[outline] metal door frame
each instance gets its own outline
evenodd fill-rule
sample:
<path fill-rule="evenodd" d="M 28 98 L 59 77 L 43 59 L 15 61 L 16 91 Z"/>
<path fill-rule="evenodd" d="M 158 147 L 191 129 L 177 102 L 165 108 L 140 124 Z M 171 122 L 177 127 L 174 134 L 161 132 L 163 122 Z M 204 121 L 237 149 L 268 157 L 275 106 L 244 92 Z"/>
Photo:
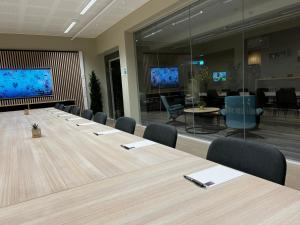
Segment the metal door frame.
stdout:
<path fill-rule="evenodd" d="M 113 61 L 117 61 L 118 59 L 120 62 L 120 57 L 118 57 L 108 60 L 109 67 L 110 81 L 110 86 L 111 92 L 112 102 L 113 118 L 114 119 L 116 119 L 115 102 L 114 96 L 114 92 L 112 78 L 112 69 L 111 64 Z M 121 72 L 121 67 L 120 70 Z"/>

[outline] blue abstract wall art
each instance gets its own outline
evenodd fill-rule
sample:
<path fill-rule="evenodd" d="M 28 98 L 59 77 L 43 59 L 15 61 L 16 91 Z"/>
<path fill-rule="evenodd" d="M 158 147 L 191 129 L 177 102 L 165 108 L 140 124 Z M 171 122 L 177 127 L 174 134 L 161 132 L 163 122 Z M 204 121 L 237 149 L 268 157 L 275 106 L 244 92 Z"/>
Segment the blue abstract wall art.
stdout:
<path fill-rule="evenodd" d="M 53 86 L 51 69 L 0 69 L 0 99 L 23 98 L 37 97 L 44 96 L 49 96 L 53 94 Z"/>

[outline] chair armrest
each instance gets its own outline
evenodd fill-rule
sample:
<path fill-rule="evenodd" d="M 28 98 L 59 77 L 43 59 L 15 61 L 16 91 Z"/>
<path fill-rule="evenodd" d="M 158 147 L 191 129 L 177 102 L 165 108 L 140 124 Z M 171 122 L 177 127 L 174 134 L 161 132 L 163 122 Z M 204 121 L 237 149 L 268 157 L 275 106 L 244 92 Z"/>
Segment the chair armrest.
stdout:
<path fill-rule="evenodd" d="M 257 108 L 256 110 L 256 114 L 257 116 L 261 116 L 264 112 L 265 111 L 261 108 Z"/>
<path fill-rule="evenodd" d="M 222 116 L 226 116 L 226 110 L 225 109 L 221 109 L 220 112 L 220 113 Z"/>

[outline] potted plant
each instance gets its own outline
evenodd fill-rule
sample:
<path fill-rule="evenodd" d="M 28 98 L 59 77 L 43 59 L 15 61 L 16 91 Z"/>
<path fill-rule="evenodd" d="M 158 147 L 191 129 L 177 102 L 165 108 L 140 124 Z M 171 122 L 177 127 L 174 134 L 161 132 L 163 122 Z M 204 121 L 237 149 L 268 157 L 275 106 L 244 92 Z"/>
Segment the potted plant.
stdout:
<path fill-rule="evenodd" d="M 200 100 L 199 105 L 198 105 L 200 110 L 204 110 L 206 106 L 206 102 L 202 100 Z"/>
<path fill-rule="evenodd" d="M 101 86 L 100 82 L 97 77 L 94 71 L 92 71 L 90 75 L 90 80 L 89 84 L 90 90 L 90 97 L 91 103 L 90 107 L 94 114 L 98 112 L 103 112 L 103 106 L 102 99 Z"/>
<path fill-rule="evenodd" d="M 32 126 L 32 138 L 40 138 L 41 136 L 41 130 L 38 124 L 36 123 L 35 122 Z"/>

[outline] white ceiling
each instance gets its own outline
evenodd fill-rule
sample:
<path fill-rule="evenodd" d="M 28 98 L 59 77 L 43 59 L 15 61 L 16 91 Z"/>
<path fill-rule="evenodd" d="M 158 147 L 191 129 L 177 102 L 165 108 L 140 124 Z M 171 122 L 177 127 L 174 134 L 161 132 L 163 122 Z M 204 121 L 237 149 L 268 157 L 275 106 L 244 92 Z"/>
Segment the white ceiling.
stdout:
<path fill-rule="evenodd" d="M 113 1 L 111 0 L 99 0 L 89 9 L 85 15 L 80 15 L 81 10 L 86 6 L 89 0 L 0 0 L 0 33 L 26 34 L 35 35 L 62 36 L 72 37 L 86 25 L 103 9 Z M 78 37 L 90 38 L 94 38 L 131 13 L 149 1 L 150 0 L 118 0 L 84 30 L 80 34 Z M 76 26 L 67 34 L 63 33 L 73 20 L 77 21 Z"/>

